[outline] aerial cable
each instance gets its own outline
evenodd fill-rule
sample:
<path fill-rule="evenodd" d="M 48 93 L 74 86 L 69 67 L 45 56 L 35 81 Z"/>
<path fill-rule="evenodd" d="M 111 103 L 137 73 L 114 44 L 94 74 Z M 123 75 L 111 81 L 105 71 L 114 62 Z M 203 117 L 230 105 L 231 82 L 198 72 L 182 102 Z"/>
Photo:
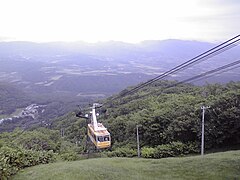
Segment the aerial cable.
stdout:
<path fill-rule="evenodd" d="M 146 84 L 151 81 L 155 81 L 154 80 L 159 78 L 164 75 L 169 73 L 176 69 L 180 68 L 185 65 L 189 65 L 187 64 L 192 63 L 192 61 L 196 59 L 201 58 L 201 59 L 206 57 L 207 56 L 209 56 L 218 51 L 222 50 L 222 49 L 231 45 L 235 46 L 237 46 L 233 44 L 239 41 L 239 39 L 234 41 L 229 44 L 226 43 L 228 43 L 233 40 L 239 37 L 240 35 L 236 36 L 235 37 L 230 39 L 219 45 L 201 54 L 183 63 L 164 73 L 144 83 L 139 86 L 142 86 Z M 214 51 L 215 52 L 210 52 L 217 48 L 219 48 L 218 50 Z M 224 44 L 228 44 L 227 45 L 223 47 L 220 46 L 223 46 Z M 209 53 L 208 55 L 205 55 L 205 54 Z M 205 56 L 204 57 L 200 57 L 203 56 L 204 54 Z M 222 47 L 220 48 L 218 47 Z M 230 48 L 232 48 L 231 46 Z M 221 51 L 220 53 L 222 53 Z"/>
<path fill-rule="evenodd" d="M 218 72 L 219 74 L 225 72 L 229 71 L 229 70 L 235 69 L 236 67 L 235 67 L 232 66 L 235 66 L 239 64 L 240 64 L 240 60 L 236 60 L 238 61 L 235 61 L 226 65 L 222 66 L 212 70 L 206 72 L 195 76 L 185 80 L 179 82 L 172 85 L 166 87 L 166 89 L 172 87 L 176 86 L 180 84 L 187 83 L 185 82 L 190 82 L 197 79 L 207 77 L 209 75 L 210 75 L 214 74 Z M 238 65 L 237 68 L 240 67 Z M 230 68 L 232 69 L 228 69 L 229 68 Z M 233 67 L 233 68 L 231 68 L 231 67 Z"/>
<path fill-rule="evenodd" d="M 215 75 L 224 73 L 229 71 L 232 70 L 240 68 L 240 65 L 237 65 L 239 66 L 235 66 L 227 69 L 224 69 L 218 72 L 211 74 L 210 74 L 205 77 L 200 78 L 195 80 L 190 81 L 193 82 L 194 82 L 209 78 L 215 76 Z"/>
<path fill-rule="evenodd" d="M 240 34 L 236 36 L 214 47 L 209 50 L 204 52 L 197 56 L 175 67 L 156 77 L 144 83 L 143 83 L 128 91 L 123 93 L 120 93 L 120 95 L 116 97 L 111 99 L 112 100 L 120 99 L 128 94 L 129 94 L 133 93 L 146 86 L 156 81 L 163 79 L 163 78 L 183 69 L 205 60 L 210 59 L 208 58 L 213 57 L 230 49 L 238 45 L 239 41 L 240 41 L 239 36 L 240 38 Z M 106 102 L 102 104 L 103 106 L 108 103 Z"/>
<path fill-rule="evenodd" d="M 216 56 L 216 55 L 221 53 L 231 48 L 236 46 L 238 44 L 233 44 L 239 41 L 240 39 L 239 39 L 235 41 L 230 43 L 231 44 L 225 45 L 225 46 L 218 49 L 202 57 L 192 61 L 188 61 L 166 72 L 144 83 L 136 87 L 131 90 L 126 92 L 123 94 L 121 95 L 123 96 L 127 94 L 130 94 L 152 83 L 165 77 L 183 69 L 189 66 L 194 64 L 199 61 L 203 59 L 205 60 L 211 57 Z M 228 49 L 223 49 L 226 48 Z"/>
<path fill-rule="evenodd" d="M 113 99 L 117 99 L 122 97 L 128 94 L 130 94 L 152 83 L 158 80 L 162 79 L 167 76 L 181 70 L 202 60 L 205 60 L 215 56 L 238 45 L 238 44 L 235 43 L 239 43 L 240 39 L 238 39 L 240 36 L 239 34 L 238 36 L 236 36 L 213 48 L 195 57 L 177 66 L 170 70 L 169 70 L 162 74 L 132 89 L 126 92 L 115 98 Z M 235 40 L 236 38 L 237 40 Z"/>
<path fill-rule="evenodd" d="M 203 73 L 187 79 L 173 84 L 165 87 L 162 88 L 164 89 L 160 89 L 161 92 L 156 95 L 158 95 L 162 94 L 164 91 L 168 89 L 179 85 L 182 84 L 190 82 L 193 82 L 197 80 L 200 80 L 205 79 L 210 77 L 208 76 L 214 76 L 216 74 L 220 74 L 240 67 L 240 60 L 238 60 L 236 61 L 223 66 L 217 68 Z M 148 96 L 151 94 L 159 92 L 159 90 L 154 90 L 154 91 L 141 96 L 139 97 L 142 98 Z"/>
<path fill-rule="evenodd" d="M 233 62 L 217 68 L 203 73 L 187 79 L 173 84 L 166 87 L 163 88 L 165 89 L 162 89 L 160 94 L 164 91 L 168 89 L 179 85 L 182 84 L 195 81 L 198 80 L 200 80 L 205 79 L 210 77 L 208 76 L 214 76 L 215 74 L 219 74 L 229 71 L 233 69 L 239 68 L 240 66 L 235 66 L 240 64 L 240 60 L 238 60 Z M 153 94 L 151 93 L 153 92 L 149 93 L 141 97 L 147 96 L 151 94 Z M 155 92 L 157 92 L 156 90 Z"/>

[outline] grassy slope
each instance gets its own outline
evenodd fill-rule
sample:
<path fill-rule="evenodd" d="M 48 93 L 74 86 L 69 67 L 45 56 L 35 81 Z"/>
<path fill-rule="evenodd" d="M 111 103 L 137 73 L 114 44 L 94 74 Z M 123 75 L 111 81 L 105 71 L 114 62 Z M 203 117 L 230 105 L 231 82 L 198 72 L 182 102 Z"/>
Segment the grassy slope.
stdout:
<path fill-rule="evenodd" d="M 37 166 L 25 169 L 13 178 L 15 180 L 23 180 L 34 179 L 49 180 L 55 179 L 60 180 L 99 179 L 174 179 L 214 179 L 218 180 L 223 179 L 232 179 L 236 180 L 240 179 L 240 150 L 236 151 L 232 151 L 221 153 L 217 153 L 206 155 L 203 159 L 199 156 L 176 158 L 169 158 L 154 160 L 156 159 L 118 158 L 106 158 L 92 159 L 70 162 L 62 162 Z"/>

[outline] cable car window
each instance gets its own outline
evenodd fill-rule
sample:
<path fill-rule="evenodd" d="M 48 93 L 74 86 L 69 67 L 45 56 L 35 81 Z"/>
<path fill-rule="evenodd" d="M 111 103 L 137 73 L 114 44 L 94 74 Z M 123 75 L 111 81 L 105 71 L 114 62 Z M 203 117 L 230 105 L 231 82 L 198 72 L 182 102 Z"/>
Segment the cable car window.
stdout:
<path fill-rule="evenodd" d="M 104 140 L 105 139 L 101 136 L 98 136 L 97 139 L 99 142 L 103 142 Z"/>
<path fill-rule="evenodd" d="M 104 141 L 109 141 L 109 136 L 105 136 L 104 139 Z"/>

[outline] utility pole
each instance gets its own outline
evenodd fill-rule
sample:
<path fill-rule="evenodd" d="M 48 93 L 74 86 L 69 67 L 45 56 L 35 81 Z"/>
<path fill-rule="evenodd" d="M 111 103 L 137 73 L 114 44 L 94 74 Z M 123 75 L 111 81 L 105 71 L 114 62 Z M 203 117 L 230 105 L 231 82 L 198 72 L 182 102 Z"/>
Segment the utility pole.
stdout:
<path fill-rule="evenodd" d="M 138 125 L 136 125 L 137 133 L 137 144 L 138 154 L 138 158 L 140 158 L 140 149 L 139 142 L 139 138 Z"/>
<path fill-rule="evenodd" d="M 205 155 L 204 154 L 204 123 L 205 109 L 207 109 L 211 107 L 209 106 L 206 107 L 204 106 L 201 107 L 202 111 L 202 130 L 201 145 L 201 156 Z"/>
<path fill-rule="evenodd" d="M 65 129 L 63 128 L 61 128 L 60 132 L 62 139 L 64 136 L 64 135 L 65 131 L 64 133 Z"/>

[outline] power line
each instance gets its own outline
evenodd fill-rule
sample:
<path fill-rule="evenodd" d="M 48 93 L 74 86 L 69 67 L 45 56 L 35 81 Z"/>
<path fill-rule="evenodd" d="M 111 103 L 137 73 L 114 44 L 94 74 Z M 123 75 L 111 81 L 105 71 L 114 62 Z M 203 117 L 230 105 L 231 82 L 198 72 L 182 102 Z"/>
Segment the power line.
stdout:
<path fill-rule="evenodd" d="M 219 74 L 239 67 L 240 66 L 235 66 L 240 64 L 240 60 L 238 60 L 233 62 L 217 68 L 203 73 L 187 79 L 173 84 L 168 86 L 163 89 L 162 89 L 161 93 L 165 90 L 179 85 L 182 84 L 195 81 L 196 80 L 202 79 L 201 80 L 209 77 L 209 75 L 214 76 L 214 74 Z M 152 94 L 152 92 L 148 94 L 145 96 Z M 156 90 L 155 92 L 157 92 Z"/>
<path fill-rule="evenodd" d="M 185 80 L 179 82 L 169 86 L 167 88 L 173 87 L 178 85 L 181 84 L 192 81 L 197 79 L 202 78 L 215 73 L 225 70 L 224 72 L 229 71 L 225 69 L 230 68 L 239 64 L 240 64 L 240 60 L 238 60 L 236 61 L 223 66 L 217 68 L 206 72 L 195 76 Z"/>
<path fill-rule="evenodd" d="M 240 66 L 235 66 L 240 64 L 240 60 L 238 60 L 236 61 L 223 66 L 217 68 L 206 72 L 195 76 L 179 82 L 173 84 L 168 86 L 164 87 L 158 95 L 159 95 L 164 92 L 164 91 L 168 89 L 184 83 L 191 82 L 196 81 L 194 80 L 204 79 L 209 77 L 209 75 L 213 76 L 214 74 L 218 74 L 229 71 L 230 70 L 240 67 Z M 141 98 L 148 96 L 151 94 L 158 92 L 159 92 L 159 90 L 155 90 L 155 91 L 149 93 L 141 96 Z M 105 105 L 107 103 L 106 101 Z"/>
<path fill-rule="evenodd" d="M 228 64 L 212 70 L 206 72 L 195 76 L 182 81 L 176 83 L 168 86 L 163 89 L 163 91 L 169 88 L 174 87 L 181 84 L 189 82 L 192 82 L 196 80 L 208 78 L 210 74 L 212 77 L 215 74 L 219 74 L 225 72 L 226 72 L 233 69 L 237 67 L 237 68 L 240 66 L 235 66 L 239 64 L 240 64 L 240 60 L 238 60 L 234 62 Z"/>
<path fill-rule="evenodd" d="M 200 81 L 201 80 L 215 76 L 215 75 L 224 73 L 229 71 L 232 70 L 240 68 L 240 65 L 239 65 L 237 66 L 236 66 L 229 68 L 225 70 L 226 69 L 221 70 L 218 72 L 211 74 L 209 74 L 205 77 L 204 77 L 194 80 L 190 81 L 193 82 Z"/>
<path fill-rule="evenodd" d="M 235 46 L 236 45 L 232 46 L 232 45 L 240 40 L 237 40 L 214 51 L 202 57 L 195 60 L 186 62 L 181 65 L 178 66 L 174 68 L 173 69 L 166 72 L 161 75 L 150 80 L 140 85 L 129 91 L 122 95 L 124 96 L 124 95 L 133 93 L 142 88 L 156 81 L 164 78 L 165 77 L 183 69 L 184 69 L 189 66 L 195 64 L 201 60 L 203 60 L 201 61 L 211 58 L 209 57 L 214 57 L 214 56 L 223 52 Z M 222 48 L 227 48 L 226 50 Z"/>
<path fill-rule="evenodd" d="M 122 97 L 128 94 L 129 94 L 133 93 L 146 86 L 158 80 L 162 79 L 167 76 L 188 67 L 189 66 L 198 63 L 199 61 L 203 61 L 210 58 L 215 56 L 238 45 L 237 43 L 240 41 L 240 39 L 238 39 L 240 36 L 240 35 L 238 35 L 234 37 L 207 51 L 185 62 L 179 65 L 152 79 L 128 91 L 113 99 L 114 100 Z"/>

